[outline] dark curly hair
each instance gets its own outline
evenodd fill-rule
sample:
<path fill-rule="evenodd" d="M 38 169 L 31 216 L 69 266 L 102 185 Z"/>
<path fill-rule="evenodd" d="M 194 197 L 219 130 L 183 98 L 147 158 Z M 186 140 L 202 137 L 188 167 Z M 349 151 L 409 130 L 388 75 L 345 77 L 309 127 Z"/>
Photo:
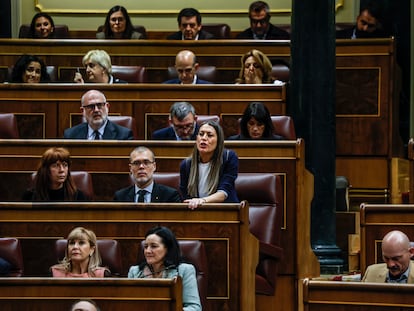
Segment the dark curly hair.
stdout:
<path fill-rule="evenodd" d="M 40 81 L 41 83 L 48 82 L 50 81 L 50 77 L 48 73 L 47 74 L 47 69 L 45 64 L 42 59 L 36 56 L 32 55 L 24 54 L 18 59 L 13 68 L 11 76 L 11 82 L 14 83 L 23 83 L 23 75 L 26 70 L 28 66 L 31 62 L 36 62 L 40 64 L 41 68 L 41 76 Z"/>

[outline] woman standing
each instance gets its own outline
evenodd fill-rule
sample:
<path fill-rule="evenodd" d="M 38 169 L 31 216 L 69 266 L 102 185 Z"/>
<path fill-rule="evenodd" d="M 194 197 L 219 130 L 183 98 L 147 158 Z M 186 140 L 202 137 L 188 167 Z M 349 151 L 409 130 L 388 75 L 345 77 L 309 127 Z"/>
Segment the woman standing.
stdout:
<path fill-rule="evenodd" d="M 217 203 L 221 202 L 230 203 L 235 203 L 239 202 L 235 188 L 235 183 L 238 173 L 238 158 L 235 152 L 224 148 L 224 136 L 222 128 L 217 122 L 211 121 L 207 121 L 200 126 L 196 139 L 196 143 L 190 157 L 182 161 L 180 168 L 180 190 L 184 198 L 184 202 L 188 203 L 190 209 L 194 209 L 205 203 Z"/>

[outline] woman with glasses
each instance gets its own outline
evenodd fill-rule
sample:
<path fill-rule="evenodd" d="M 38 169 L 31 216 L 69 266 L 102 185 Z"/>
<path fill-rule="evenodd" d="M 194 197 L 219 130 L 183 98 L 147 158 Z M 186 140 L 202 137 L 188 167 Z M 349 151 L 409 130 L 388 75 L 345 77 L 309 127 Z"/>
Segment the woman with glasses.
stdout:
<path fill-rule="evenodd" d="M 103 27 L 102 31 L 97 33 L 96 36 L 97 39 L 144 39 L 144 35 L 142 33 L 135 31 L 127 11 L 125 7 L 117 5 L 109 10 L 106 17 L 105 23 Z"/>
<path fill-rule="evenodd" d="M 264 53 L 259 50 L 253 49 L 248 52 L 242 56 L 241 61 L 241 69 L 238 77 L 235 82 L 238 84 L 261 84 L 274 83 L 272 76 L 272 64 L 269 59 Z"/>
<path fill-rule="evenodd" d="M 25 54 L 20 57 L 15 64 L 12 71 L 11 76 L 11 83 L 46 83 L 50 82 L 50 77 L 47 72 L 47 68 L 43 60 L 38 57 L 33 55 L 29 55 Z"/>
<path fill-rule="evenodd" d="M 71 161 L 69 152 L 67 149 L 59 147 L 53 147 L 46 150 L 43 155 L 36 174 L 34 178 L 34 187 L 24 193 L 22 199 L 26 201 L 86 201 L 86 198 L 82 191 L 78 190 L 72 179 L 70 172 Z"/>
<path fill-rule="evenodd" d="M 201 124 L 196 138 L 196 142 L 192 154 L 181 162 L 180 169 L 180 190 L 185 202 L 190 209 L 194 209 L 206 203 L 218 203 L 222 202 L 229 203 L 235 203 L 239 202 L 235 188 L 235 183 L 238 173 L 238 158 L 235 152 L 224 148 L 224 135 L 221 127 L 216 121 L 207 121 Z"/>
<path fill-rule="evenodd" d="M 82 59 L 82 63 L 85 68 L 85 73 L 86 77 L 84 78 L 79 70 L 75 73 L 74 82 L 77 83 L 96 83 L 119 84 L 124 84 L 128 82 L 118 79 L 114 78 L 112 75 L 112 68 L 111 59 L 109 55 L 106 51 L 102 50 L 89 50 Z"/>

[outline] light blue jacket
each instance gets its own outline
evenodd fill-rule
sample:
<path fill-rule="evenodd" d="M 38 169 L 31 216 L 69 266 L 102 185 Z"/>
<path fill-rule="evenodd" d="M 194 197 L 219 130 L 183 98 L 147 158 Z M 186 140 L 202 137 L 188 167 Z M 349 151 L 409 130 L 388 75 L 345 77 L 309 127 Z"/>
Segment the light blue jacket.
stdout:
<path fill-rule="evenodd" d="M 165 271 L 165 278 L 173 278 L 177 276 L 177 274 L 182 278 L 183 288 L 183 311 L 202 311 L 198 289 L 195 269 L 193 265 L 185 263 L 180 263 L 177 269 L 169 269 Z M 128 273 L 128 278 L 146 278 L 139 266 L 131 266 Z"/>

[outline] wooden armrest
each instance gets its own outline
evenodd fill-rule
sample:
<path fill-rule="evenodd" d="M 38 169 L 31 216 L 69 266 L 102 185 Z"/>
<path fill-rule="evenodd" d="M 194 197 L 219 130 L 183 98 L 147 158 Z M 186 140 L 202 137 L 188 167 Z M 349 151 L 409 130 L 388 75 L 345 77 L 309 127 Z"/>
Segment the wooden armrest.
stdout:
<path fill-rule="evenodd" d="M 280 247 L 270 244 L 259 241 L 259 252 L 261 256 L 273 257 L 274 258 L 277 260 L 281 260 L 283 256 L 283 249 Z"/>

